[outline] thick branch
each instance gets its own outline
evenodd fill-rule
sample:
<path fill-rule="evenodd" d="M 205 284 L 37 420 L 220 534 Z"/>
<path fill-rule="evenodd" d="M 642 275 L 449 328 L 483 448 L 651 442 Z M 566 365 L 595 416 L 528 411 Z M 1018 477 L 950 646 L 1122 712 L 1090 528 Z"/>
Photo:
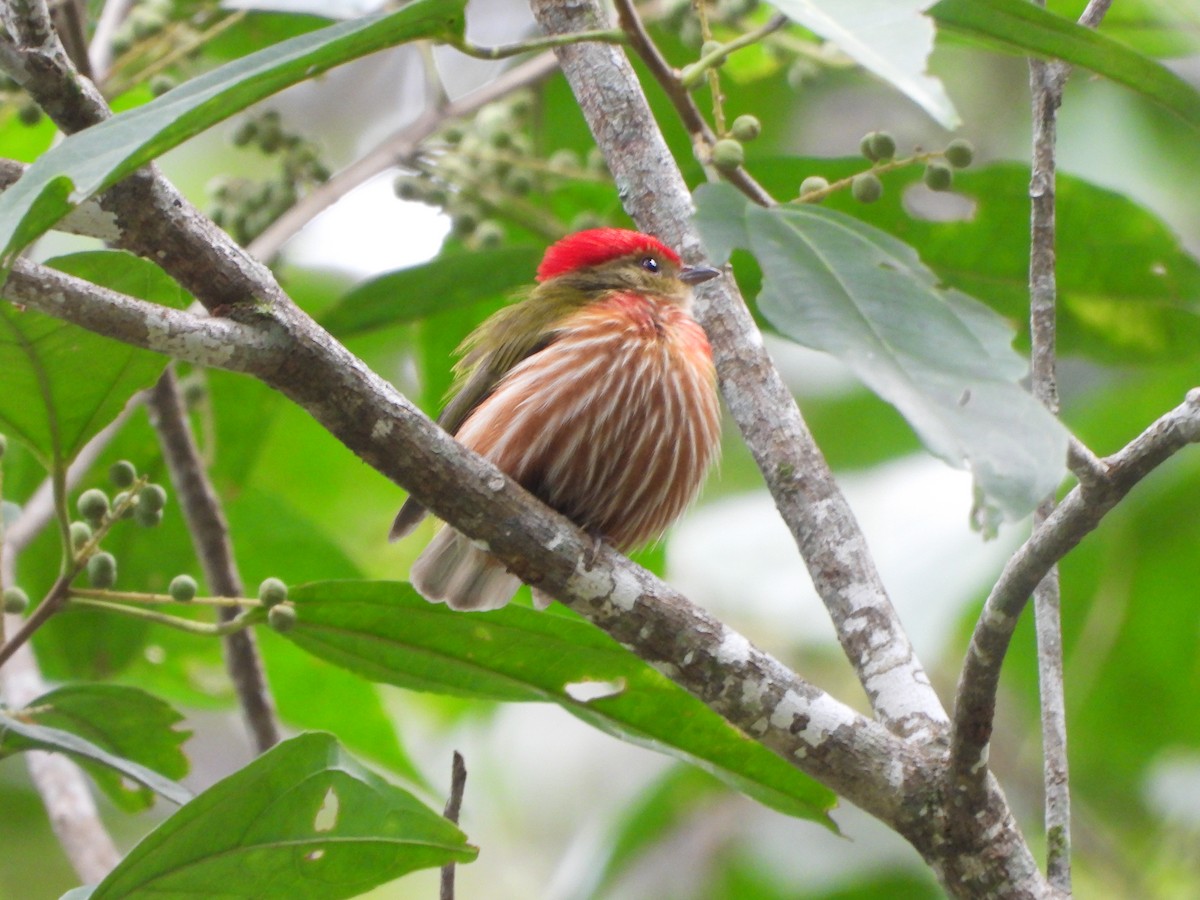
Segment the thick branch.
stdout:
<path fill-rule="evenodd" d="M 991 735 L 997 685 L 1002 661 L 1027 599 L 1052 566 L 1074 548 L 1137 483 L 1183 447 L 1200 441 L 1200 387 L 1190 391 L 1185 402 L 1156 421 L 1145 432 L 1118 453 L 1103 460 L 1108 475 L 1104 481 L 1078 485 L 1010 559 L 987 600 L 969 647 L 957 690 L 952 745 L 952 763 L 962 778 L 974 778 L 986 768 L 986 750 Z"/>
<path fill-rule="evenodd" d="M 210 482 L 188 421 L 173 368 L 169 367 L 149 394 L 148 407 L 199 560 L 211 593 L 221 596 L 239 597 L 244 595 L 243 583 L 238 572 L 228 528 L 219 499 Z M 281 740 L 273 702 L 266 680 L 253 631 L 246 629 L 227 634 L 223 639 L 226 666 L 238 697 L 244 718 L 259 753 L 264 752 Z M 238 607 L 221 607 L 218 616 L 223 623 L 236 619 L 242 610 Z"/>
<path fill-rule="evenodd" d="M 892 607 L 859 528 L 792 397 L 766 353 L 761 335 L 730 277 L 711 282 L 699 291 L 698 313 L 712 343 L 724 396 L 804 557 L 814 584 L 830 611 L 842 643 L 880 720 L 899 734 L 939 734 L 947 718 Z M 658 235 L 693 259 L 699 255 L 699 237 L 690 223 L 692 200 L 650 111 L 632 68 L 620 47 L 579 44 L 557 51 L 566 75 L 613 174 L 626 209 L 643 230 Z M 603 25 L 597 5 L 589 2 L 564 3 L 534 0 L 534 14 L 546 32 L 575 31 Z"/>
<path fill-rule="evenodd" d="M 520 488 L 487 461 L 467 451 L 293 305 L 279 304 L 254 327 L 155 307 L 23 261 L 16 265 L 4 290 L 33 307 L 119 339 L 162 352 L 167 343 L 180 359 L 213 365 L 212 342 L 226 341 L 223 367 L 252 374 L 293 399 L 367 463 L 405 487 L 437 515 L 472 538 L 483 542 L 520 577 L 557 597 L 663 671 L 741 729 L 886 822 L 900 822 L 924 804 L 908 793 L 930 789 L 917 750 L 806 682 L 649 573 L 606 546 L 597 551 L 594 540 Z M 186 332 L 192 339 L 163 342 L 162 331 Z M 139 315 L 155 319 L 155 327 L 137 327 L 129 321 Z M 267 336 L 250 343 L 257 328 Z"/>

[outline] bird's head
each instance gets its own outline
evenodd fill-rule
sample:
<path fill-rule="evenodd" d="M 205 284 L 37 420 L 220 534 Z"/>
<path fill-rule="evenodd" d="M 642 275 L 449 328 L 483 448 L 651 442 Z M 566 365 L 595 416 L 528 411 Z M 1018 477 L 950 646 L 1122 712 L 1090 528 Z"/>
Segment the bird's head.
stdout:
<path fill-rule="evenodd" d="M 552 292 L 558 295 L 576 295 L 584 302 L 614 291 L 650 295 L 685 305 L 690 299 L 692 286 L 720 275 L 719 270 L 706 266 L 684 266 L 677 253 L 652 236 L 630 230 L 614 228 L 598 228 L 570 234 L 548 248 L 537 272 L 538 292 Z"/>

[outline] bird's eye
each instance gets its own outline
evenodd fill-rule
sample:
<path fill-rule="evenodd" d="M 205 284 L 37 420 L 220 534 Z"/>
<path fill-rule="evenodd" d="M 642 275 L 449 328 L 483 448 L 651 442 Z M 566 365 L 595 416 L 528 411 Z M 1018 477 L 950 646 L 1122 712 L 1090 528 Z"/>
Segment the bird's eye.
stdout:
<path fill-rule="evenodd" d="M 652 273 L 657 273 L 659 269 L 659 262 L 653 257 L 648 256 L 642 259 L 641 264 L 642 268 Z"/>

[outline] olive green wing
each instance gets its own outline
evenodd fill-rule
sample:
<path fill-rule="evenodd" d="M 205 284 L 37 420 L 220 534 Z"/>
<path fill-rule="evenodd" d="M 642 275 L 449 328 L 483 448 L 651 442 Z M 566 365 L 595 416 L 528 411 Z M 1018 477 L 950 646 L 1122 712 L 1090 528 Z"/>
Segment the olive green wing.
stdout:
<path fill-rule="evenodd" d="M 520 362 L 550 345 L 559 334 L 553 329 L 529 328 L 529 307 L 536 299 L 531 298 L 523 303 L 504 308 L 488 319 L 466 338 L 458 350 L 462 357 L 455 366 L 456 380 L 450 391 L 451 397 L 436 421 L 450 434 L 455 434 L 468 417 L 492 392 L 500 380 Z M 389 533 L 389 540 L 394 541 L 409 534 L 423 518 L 427 510 L 411 495 L 400 508 Z"/>

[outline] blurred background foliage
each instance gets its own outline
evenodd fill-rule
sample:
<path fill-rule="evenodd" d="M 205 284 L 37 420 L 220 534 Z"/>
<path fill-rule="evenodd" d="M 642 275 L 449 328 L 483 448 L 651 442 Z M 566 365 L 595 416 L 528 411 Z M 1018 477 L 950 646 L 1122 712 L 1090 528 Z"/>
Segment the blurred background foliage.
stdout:
<path fill-rule="evenodd" d="M 610 739 L 549 706 L 491 704 L 379 687 L 313 658 L 267 632 L 260 639 L 281 715 L 289 729 L 329 729 L 357 756 L 414 784 L 436 805 L 447 784 L 450 749 L 462 750 L 470 771 L 463 827 L 483 853 L 458 873 L 463 897 L 919 898 L 941 894 L 921 862 L 899 839 L 851 808 L 834 812 L 845 838 L 764 809 L 697 771 Z M 555 74 L 441 129 L 391 174 L 360 187 L 288 244 L 273 262 L 292 298 L 432 414 L 448 384 L 450 353 L 462 336 L 529 278 L 543 246 L 569 229 L 627 222 L 566 82 Z M 1147 479 L 1062 566 L 1062 585 L 1078 897 L 1185 897 L 1200 896 L 1200 457 L 1187 451 Z M 1060 389 L 1065 423 L 1099 454 L 1117 450 L 1197 384 L 1200 329 L 1200 144 L 1190 128 L 1132 92 L 1079 72 L 1068 83 L 1060 126 Z M 952 36 L 939 36 L 931 62 L 964 120 L 954 136 L 893 90 L 793 28 L 731 56 L 720 77 L 728 115 L 758 115 L 763 135 L 746 146 L 747 169 L 783 199 L 811 174 L 834 180 L 867 167 L 857 148 L 864 132 L 889 130 L 903 153 L 967 136 L 977 157 L 946 195 L 923 188 L 919 166 L 883 176 L 884 198 L 868 207 L 841 193 L 826 202 L 909 242 L 942 280 L 981 299 L 1012 322 L 1019 347 L 1026 347 L 1028 79 L 1025 61 Z M 292 584 L 338 578 L 402 578 L 423 540 L 387 545 L 388 524 L 404 495 L 284 399 L 249 379 L 220 372 L 183 371 L 190 411 L 228 515 L 245 583 L 276 574 Z M 776 339 L 770 345 L 832 465 L 844 477 L 898 606 L 947 704 L 981 598 L 1028 523 L 1008 524 L 990 545 L 969 529 L 970 480 L 925 458 L 904 420 L 830 361 Z M 430 65 L 458 95 L 505 68 L 406 46 L 362 61 L 285 93 L 169 154 L 162 162 L 172 180 L 242 240 L 252 240 L 280 213 L 418 114 Z M 805 675 L 861 709 L 866 704 L 733 426 L 726 428 L 724 461 L 695 510 L 663 546 L 638 557 Z M 202 787 L 250 761 L 216 642 L 94 612 L 71 611 L 48 624 L 34 644 L 47 678 L 136 684 L 189 712 L 193 787 Z M 176 80 L 327 22 L 319 16 L 250 10 L 230 18 L 212 3 L 136 3 L 109 84 L 119 105 L 141 103 Z M 1025 621 L 1007 661 L 992 761 L 1032 840 L 1040 834 L 1041 773 L 1033 634 Z M 18 760 L 0 766 L 0 899 L 54 897 L 75 883 Z M 1120 0 L 1101 31 L 1200 80 L 1200 12 L 1193 4 Z M 200 576 L 176 503 L 157 532 L 118 530 L 109 541 L 127 588 L 158 592 L 179 572 Z M 647 20 L 667 59 L 680 68 L 700 55 L 700 33 L 687 4 L 659 3 Z M 0 111 L 0 154 L 32 160 L 54 137 L 13 92 Z M 166 479 L 153 431 L 139 410 L 97 463 L 88 488 L 119 458 Z M 529 15 L 517 0 L 471 7 L 471 36 L 483 44 L 519 39 Z M 704 180 L 687 136 L 661 91 L 638 67 L 671 148 L 693 187 Z M 21 584 L 39 596 L 58 573 L 57 535 L 47 532 L 19 560 Z M 44 475 L 29 453 L 14 441 L 4 461 L 4 499 L 23 503 Z M 769 14 L 752 0 L 720 0 L 709 8 L 719 33 L 729 37 Z M 380 898 L 430 897 L 436 874 L 422 872 L 368 894 Z M 108 808 L 104 818 L 127 846 L 145 830 L 147 821 Z M 754 260 L 735 255 L 736 274 L 749 299 L 760 284 Z M 80 245 L 54 234 L 38 250 L 46 257 Z M 1049 8 L 1074 18 L 1084 3 L 1062 0 Z M 198 34 L 197 50 L 172 61 L 171 51 Z"/>

